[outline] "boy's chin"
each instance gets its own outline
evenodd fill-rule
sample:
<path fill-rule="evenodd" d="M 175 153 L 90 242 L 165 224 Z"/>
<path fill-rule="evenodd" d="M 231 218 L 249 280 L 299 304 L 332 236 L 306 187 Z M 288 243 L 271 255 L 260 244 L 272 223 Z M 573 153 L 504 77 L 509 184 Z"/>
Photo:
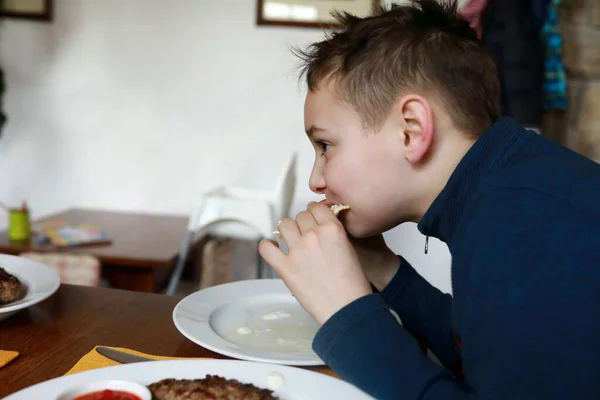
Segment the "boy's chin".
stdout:
<path fill-rule="evenodd" d="M 383 233 L 384 231 L 379 230 L 372 227 L 360 226 L 353 226 L 353 224 L 345 224 L 346 232 L 351 236 L 358 239 L 363 238 L 374 236 Z"/>
<path fill-rule="evenodd" d="M 378 221 L 378 223 L 363 224 L 359 223 L 356 219 L 349 219 L 347 220 L 342 219 L 342 222 L 348 234 L 353 237 L 358 239 L 370 237 L 382 234 L 392 229 L 399 224 L 394 221 Z"/>

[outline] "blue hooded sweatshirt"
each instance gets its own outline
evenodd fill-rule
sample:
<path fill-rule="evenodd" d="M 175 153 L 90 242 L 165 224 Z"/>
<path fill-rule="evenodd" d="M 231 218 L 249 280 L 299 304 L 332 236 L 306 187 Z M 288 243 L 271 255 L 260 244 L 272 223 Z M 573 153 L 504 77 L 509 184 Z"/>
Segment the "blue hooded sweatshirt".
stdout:
<path fill-rule="evenodd" d="M 447 244 L 452 256 L 452 296 L 442 293 L 424 279 L 401 257 L 399 272 L 382 292 L 368 295 L 353 302 L 331 317 L 319 330 L 313 344 L 314 351 L 340 376 L 378 399 L 386 400 L 523 399 L 600 399 L 600 165 L 520 126 L 511 119 L 502 118 L 478 139 L 459 164 L 444 188 L 419 223 L 418 228 L 425 235 L 436 237 Z M 428 347 L 442 363 L 443 368 L 425 355 L 415 339 L 415 335 L 425 338 Z M 402 326 L 392 311 L 400 317 Z"/>

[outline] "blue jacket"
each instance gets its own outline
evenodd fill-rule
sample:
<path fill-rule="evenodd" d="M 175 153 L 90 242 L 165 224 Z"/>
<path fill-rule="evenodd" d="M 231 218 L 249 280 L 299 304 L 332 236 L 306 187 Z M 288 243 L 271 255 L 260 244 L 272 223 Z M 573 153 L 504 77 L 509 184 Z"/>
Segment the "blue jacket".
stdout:
<path fill-rule="evenodd" d="M 378 399 L 410 400 L 467 399 L 579 399 L 600 399 L 600 165 L 520 126 L 511 119 L 503 118 L 482 135 L 459 164 L 443 190 L 417 225 L 423 234 L 436 237 L 447 243 L 452 255 L 452 277 L 453 297 L 442 293 L 427 282 L 403 259 L 396 275 L 383 292 L 365 296 L 342 309 L 322 326 L 313 343 L 314 351 L 341 376 Z M 444 367 L 432 362 L 421 350 L 412 334 L 422 336 Z M 400 317 L 403 327 L 390 310 Z"/>

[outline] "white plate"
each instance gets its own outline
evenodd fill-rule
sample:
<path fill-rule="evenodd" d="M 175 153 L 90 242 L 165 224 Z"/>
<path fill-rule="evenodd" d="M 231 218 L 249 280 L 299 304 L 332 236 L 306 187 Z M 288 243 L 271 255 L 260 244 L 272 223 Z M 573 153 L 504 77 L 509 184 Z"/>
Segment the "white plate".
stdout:
<path fill-rule="evenodd" d="M 324 365 L 323 361 L 312 351 L 312 342 L 319 326 L 316 322 L 299 304 L 282 281 L 278 279 L 263 279 L 234 282 L 211 287 L 194 293 L 186 297 L 178 303 L 173 312 L 173 320 L 177 328 L 185 337 L 202 346 L 218 353 L 235 358 L 246 360 L 298 366 L 309 366 Z"/>
<path fill-rule="evenodd" d="M 26 293 L 20 300 L 4 305 L 0 305 L 0 320 L 7 318 L 20 310 L 27 308 L 44 300 L 56 292 L 60 285 L 60 276 L 55 270 L 43 264 L 21 257 L 0 254 L 0 267 L 4 268 L 7 272 L 16 277 L 20 280 Z"/>
<path fill-rule="evenodd" d="M 233 360 L 176 360 L 144 362 L 103 368 L 83 372 L 58 378 L 41 383 L 8 396 L 3 400 L 55 399 L 63 392 L 73 387 L 90 382 L 113 379 L 133 381 L 146 385 L 168 378 L 183 379 L 202 379 L 208 374 L 216 375 L 229 379 L 235 379 L 243 383 L 249 383 L 261 388 L 269 389 L 269 377 L 278 374 L 284 379 L 280 387 L 276 389 L 274 395 L 283 400 L 327 400 L 334 399 L 357 400 L 372 400 L 372 398 L 353 386 L 339 379 L 315 372 L 292 367 Z"/>

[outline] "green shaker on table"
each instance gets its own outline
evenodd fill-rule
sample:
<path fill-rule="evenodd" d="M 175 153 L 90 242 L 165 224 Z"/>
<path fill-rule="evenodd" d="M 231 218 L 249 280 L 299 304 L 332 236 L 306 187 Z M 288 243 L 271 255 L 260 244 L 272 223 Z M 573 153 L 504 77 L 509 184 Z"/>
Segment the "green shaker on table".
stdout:
<path fill-rule="evenodd" d="M 30 219 L 29 210 L 25 201 L 23 201 L 20 208 L 7 207 L 4 203 L 2 206 L 8 213 L 9 217 L 8 236 L 11 241 L 24 241 L 29 239 L 31 234 Z"/>

